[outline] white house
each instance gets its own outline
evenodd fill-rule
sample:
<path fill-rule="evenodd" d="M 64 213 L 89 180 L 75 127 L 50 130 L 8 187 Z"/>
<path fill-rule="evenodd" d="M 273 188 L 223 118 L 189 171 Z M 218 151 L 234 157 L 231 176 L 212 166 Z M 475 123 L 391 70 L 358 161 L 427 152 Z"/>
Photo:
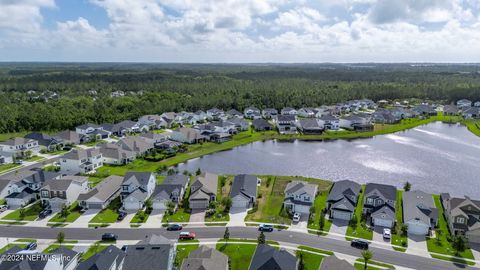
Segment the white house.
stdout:
<path fill-rule="evenodd" d="M 60 158 L 60 167 L 62 172 L 70 173 L 70 174 L 94 172 L 99 167 L 103 166 L 103 162 L 102 155 L 98 148 L 93 148 L 89 149 L 75 149 L 69 152 Z"/>
<path fill-rule="evenodd" d="M 69 175 L 62 178 L 58 179 L 47 180 L 43 186 L 40 191 L 40 196 L 43 206 L 50 206 L 52 210 L 56 212 L 61 210 L 64 205 L 68 206 L 75 202 L 78 198 L 80 194 L 84 193 L 89 192 L 88 177 L 80 176 L 73 176 Z"/>
<path fill-rule="evenodd" d="M 137 211 L 144 208 L 146 200 L 151 196 L 155 188 L 156 179 L 153 173 L 143 172 L 128 172 L 125 176 L 122 183 L 121 192 L 121 196 L 123 207 L 126 211 Z"/>
<path fill-rule="evenodd" d="M 312 108 L 302 108 L 298 110 L 298 116 L 302 117 L 307 118 L 315 117 L 316 113 L 316 110 Z"/>
<path fill-rule="evenodd" d="M 295 117 L 298 113 L 297 110 L 293 109 L 295 108 L 287 107 L 286 107 L 281 110 L 281 115 L 295 115 Z"/>
<path fill-rule="evenodd" d="M 11 152 L 8 152 L 0 151 L 0 165 L 3 164 L 9 164 L 14 162 L 14 158 L 15 154 Z"/>
<path fill-rule="evenodd" d="M 332 115 L 328 115 L 328 114 L 326 115 L 322 115 L 319 119 L 319 121 L 320 125 L 324 127 L 324 130 L 338 130 L 340 126 L 340 120 L 336 117 Z"/>
<path fill-rule="evenodd" d="M 27 151 L 30 151 L 32 155 L 35 155 L 39 153 L 40 149 L 40 148 L 39 144 L 37 140 L 30 139 L 19 137 L 18 137 L 2 142 L 0 142 L 0 151 L 14 154 L 15 157 L 21 157 L 25 155 Z"/>
<path fill-rule="evenodd" d="M 317 191 L 318 187 L 317 185 L 310 184 L 304 181 L 292 181 L 287 184 L 285 189 L 284 208 L 291 213 L 297 213 L 308 214 L 310 213 L 310 209 L 313 205 Z"/>

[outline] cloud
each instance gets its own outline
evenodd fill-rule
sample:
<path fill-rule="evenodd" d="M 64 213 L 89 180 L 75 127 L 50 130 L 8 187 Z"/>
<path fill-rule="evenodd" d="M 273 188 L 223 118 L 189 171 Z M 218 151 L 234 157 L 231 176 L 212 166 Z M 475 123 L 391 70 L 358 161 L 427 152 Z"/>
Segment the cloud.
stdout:
<path fill-rule="evenodd" d="M 40 30 L 43 18 L 40 12 L 40 8 L 52 8 L 56 6 L 54 0 L 0 0 L 0 32 L 9 32 L 13 31 L 20 34 L 25 33 L 31 33 Z"/>

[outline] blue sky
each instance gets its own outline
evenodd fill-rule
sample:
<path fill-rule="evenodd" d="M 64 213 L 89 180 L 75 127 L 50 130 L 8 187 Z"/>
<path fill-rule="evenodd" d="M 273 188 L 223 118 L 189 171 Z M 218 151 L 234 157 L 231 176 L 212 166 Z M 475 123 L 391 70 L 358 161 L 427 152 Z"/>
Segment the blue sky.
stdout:
<path fill-rule="evenodd" d="M 0 61 L 79 61 L 174 62 L 480 62 L 480 1 L 474 0 L 216 0 L 0 0 Z"/>

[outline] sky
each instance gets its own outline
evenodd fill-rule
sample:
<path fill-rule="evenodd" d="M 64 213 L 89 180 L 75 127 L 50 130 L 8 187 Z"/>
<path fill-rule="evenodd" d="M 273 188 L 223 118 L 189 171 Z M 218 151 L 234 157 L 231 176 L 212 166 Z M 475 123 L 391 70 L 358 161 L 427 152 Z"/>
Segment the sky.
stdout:
<path fill-rule="evenodd" d="M 152 62 L 256 63 L 269 62 L 295 63 L 317 62 L 480 62 L 480 0 L 0 0 L 0 61 Z"/>

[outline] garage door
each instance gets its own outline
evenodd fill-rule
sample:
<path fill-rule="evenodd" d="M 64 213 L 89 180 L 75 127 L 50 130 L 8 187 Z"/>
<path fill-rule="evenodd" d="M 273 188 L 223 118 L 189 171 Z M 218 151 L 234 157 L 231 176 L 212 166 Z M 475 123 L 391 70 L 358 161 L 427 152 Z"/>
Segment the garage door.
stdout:
<path fill-rule="evenodd" d="M 392 221 L 390 220 L 388 220 L 376 218 L 374 220 L 374 224 L 375 226 L 379 226 L 391 228 L 392 226 Z"/>
<path fill-rule="evenodd" d="M 408 228 L 408 232 L 409 234 L 420 235 L 427 235 L 428 231 L 428 226 L 424 224 L 420 223 L 410 222 L 408 224 L 407 222 Z"/>
<path fill-rule="evenodd" d="M 309 214 L 310 212 L 310 208 L 309 206 L 299 205 L 295 205 L 295 212 L 297 212 L 305 214 Z"/>
<path fill-rule="evenodd" d="M 166 204 L 163 202 L 154 202 L 152 205 L 153 209 L 158 210 L 163 210 L 167 209 Z"/>
<path fill-rule="evenodd" d="M 199 200 L 201 201 L 195 200 L 193 200 L 189 202 L 189 204 L 191 209 L 206 209 L 208 206 L 208 201 L 206 200 Z"/>
<path fill-rule="evenodd" d="M 236 200 L 234 200 L 236 199 L 232 200 L 232 207 L 235 208 L 248 208 L 248 201 L 240 199 Z"/>
<path fill-rule="evenodd" d="M 351 214 L 350 212 L 338 211 L 332 210 L 332 218 L 335 219 L 346 220 L 350 220 L 351 218 Z"/>
<path fill-rule="evenodd" d="M 471 233 L 467 232 L 466 237 L 467 237 L 469 242 L 473 243 L 480 244 L 480 236 L 478 230 L 474 231 L 476 232 Z"/>
<path fill-rule="evenodd" d="M 88 209 L 102 209 L 102 204 L 100 203 L 88 203 Z"/>
<path fill-rule="evenodd" d="M 124 206 L 126 210 L 140 210 L 140 207 L 139 202 L 124 202 Z"/>

